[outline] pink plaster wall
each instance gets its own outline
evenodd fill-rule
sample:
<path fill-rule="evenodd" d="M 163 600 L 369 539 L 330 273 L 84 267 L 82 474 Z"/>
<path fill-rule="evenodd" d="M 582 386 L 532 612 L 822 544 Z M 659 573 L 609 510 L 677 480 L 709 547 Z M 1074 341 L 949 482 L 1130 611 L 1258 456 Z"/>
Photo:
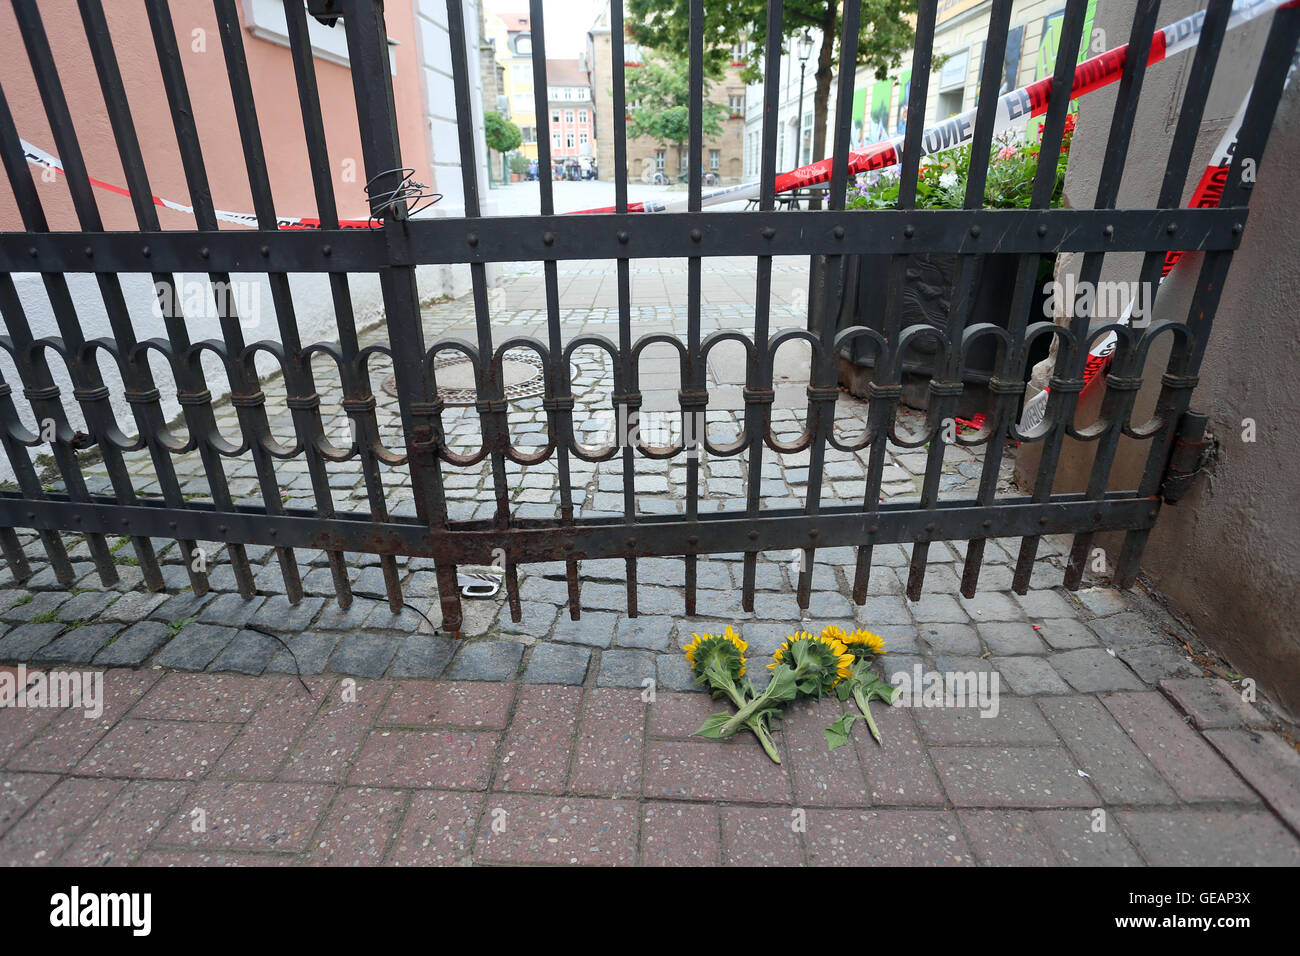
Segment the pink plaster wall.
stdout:
<path fill-rule="evenodd" d="M 253 207 L 212 3 L 201 0 L 169 0 L 216 208 L 251 213 Z M 143 4 L 137 0 L 109 0 L 104 6 L 154 195 L 186 203 L 189 197 Z M 289 216 L 314 216 L 316 211 L 289 48 L 255 37 L 245 29 L 244 41 L 277 214 Z M 40 0 L 39 4 L 90 175 L 121 186 L 125 181 L 75 0 Z M 365 179 L 349 68 L 318 58 L 315 62 L 340 216 L 364 218 L 367 208 L 362 191 Z M 412 10 L 410 0 L 390 0 L 386 14 L 387 35 L 399 42 L 396 52 L 395 98 L 404 163 L 428 177 L 429 170 Z M 0 80 L 22 138 L 57 155 L 11 6 L 0 3 Z M 52 230 L 76 230 L 78 226 L 64 182 L 46 183 L 36 179 Z M 134 229 L 136 224 L 128 199 L 100 190 L 95 193 L 107 229 Z M 0 231 L 19 231 L 23 228 L 7 179 L 0 175 Z M 184 214 L 160 208 L 162 228 L 194 229 L 194 219 Z M 344 159 L 355 159 L 356 181 L 344 182 Z M 206 53 L 194 50 L 193 30 L 206 32 Z"/>

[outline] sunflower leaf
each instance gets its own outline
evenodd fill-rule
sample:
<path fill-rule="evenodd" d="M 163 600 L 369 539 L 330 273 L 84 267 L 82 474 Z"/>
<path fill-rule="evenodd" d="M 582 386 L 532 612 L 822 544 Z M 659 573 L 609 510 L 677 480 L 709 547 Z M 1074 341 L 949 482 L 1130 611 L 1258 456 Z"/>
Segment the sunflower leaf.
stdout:
<path fill-rule="evenodd" d="M 851 728 L 858 715 L 851 712 L 846 712 L 830 726 L 823 731 L 828 747 L 831 752 L 849 742 Z"/>
<path fill-rule="evenodd" d="M 722 728 L 733 715 L 725 712 L 712 715 L 706 719 L 700 729 L 696 731 L 696 735 L 708 738 L 717 738 L 733 735 L 730 733 L 723 735 Z"/>

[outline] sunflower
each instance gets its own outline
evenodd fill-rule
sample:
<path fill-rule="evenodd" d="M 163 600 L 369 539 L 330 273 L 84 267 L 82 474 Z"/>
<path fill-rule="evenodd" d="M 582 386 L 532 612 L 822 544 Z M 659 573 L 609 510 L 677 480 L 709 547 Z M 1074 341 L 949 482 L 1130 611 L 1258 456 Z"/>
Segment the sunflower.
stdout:
<path fill-rule="evenodd" d="M 787 637 L 786 641 L 774 652 L 774 659 L 767 669 L 774 669 L 781 664 L 793 665 L 791 649 L 794 644 L 805 641 L 812 643 L 812 650 L 821 652 L 815 654 L 818 663 L 824 667 L 825 678 L 824 689 L 829 690 L 842 679 L 850 676 L 854 656 L 849 652 L 846 646 L 833 632 L 844 633 L 838 628 L 831 626 L 824 630 L 821 635 L 815 636 L 808 632 L 800 631 Z"/>
<path fill-rule="evenodd" d="M 692 633 L 694 640 L 684 647 L 685 656 L 694 671 L 698 676 L 711 660 L 723 664 L 723 669 L 731 673 L 734 680 L 744 676 L 746 669 L 745 652 L 749 645 L 736 634 L 731 626 L 727 625 L 722 635 Z"/>
<path fill-rule="evenodd" d="M 886 653 L 885 648 L 885 640 L 877 634 L 864 629 L 859 628 L 840 638 L 854 654 L 874 654 L 878 655 Z"/>

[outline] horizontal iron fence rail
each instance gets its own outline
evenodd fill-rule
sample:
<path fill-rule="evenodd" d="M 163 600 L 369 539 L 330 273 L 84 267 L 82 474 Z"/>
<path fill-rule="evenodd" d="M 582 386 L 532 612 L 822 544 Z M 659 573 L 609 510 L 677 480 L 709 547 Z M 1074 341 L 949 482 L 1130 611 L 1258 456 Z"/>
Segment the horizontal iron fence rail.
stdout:
<path fill-rule="evenodd" d="M 1245 207 L 1221 209 L 1030 210 L 802 211 L 794 224 L 790 213 L 730 212 L 412 220 L 400 239 L 379 230 L 160 232 L 0 234 L 0 272 L 152 273 L 156 271 L 301 272 L 371 272 L 393 265 L 620 259 L 856 253 L 865 254 L 956 252 L 964 254 L 1225 250 L 1239 247 L 1247 216 Z"/>

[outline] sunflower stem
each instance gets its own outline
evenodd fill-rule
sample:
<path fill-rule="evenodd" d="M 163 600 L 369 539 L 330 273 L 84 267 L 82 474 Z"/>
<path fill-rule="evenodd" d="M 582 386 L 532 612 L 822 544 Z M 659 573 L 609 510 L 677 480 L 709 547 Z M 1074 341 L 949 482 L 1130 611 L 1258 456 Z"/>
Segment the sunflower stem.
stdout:
<path fill-rule="evenodd" d="M 860 683 L 855 683 L 853 690 L 853 696 L 866 722 L 873 737 L 879 745 L 883 745 L 882 737 L 869 709 L 869 703 L 862 691 Z"/>

